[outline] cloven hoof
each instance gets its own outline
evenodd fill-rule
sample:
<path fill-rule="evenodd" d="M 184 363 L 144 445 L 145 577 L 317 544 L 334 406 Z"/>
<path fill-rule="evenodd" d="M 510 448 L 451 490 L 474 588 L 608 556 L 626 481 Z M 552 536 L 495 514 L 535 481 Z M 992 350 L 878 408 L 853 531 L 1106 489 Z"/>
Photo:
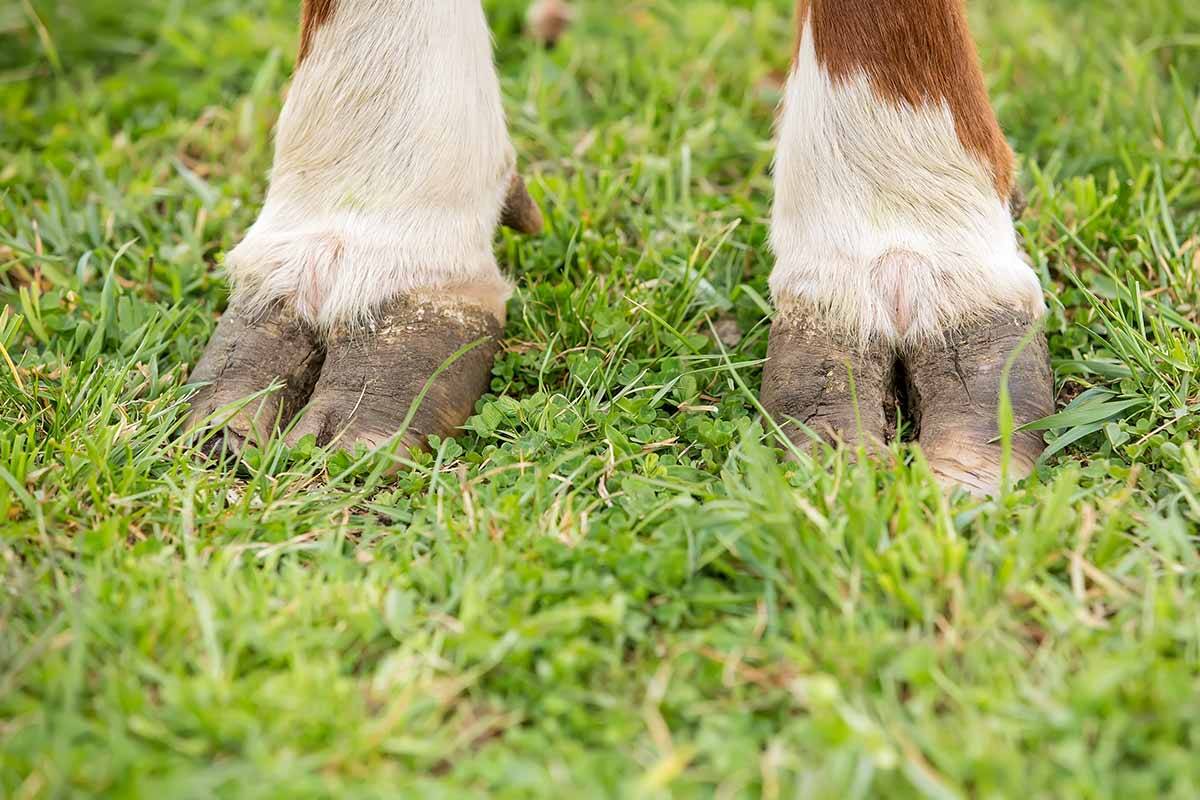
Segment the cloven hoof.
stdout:
<path fill-rule="evenodd" d="M 894 434 L 891 423 L 898 410 L 905 416 L 933 472 L 946 487 L 960 487 L 980 497 L 998 492 L 1004 479 L 1004 456 L 999 427 L 1002 379 L 1006 365 L 1013 359 L 1008 385 L 1015 430 L 1054 412 L 1053 379 L 1045 337 L 1038 329 L 1041 323 L 1026 313 L 998 311 L 949 333 L 942 342 L 900 351 L 877 342 L 862 347 L 837 334 L 813 311 L 795 307 L 780 313 L 772 328 L 762 391 L 762 405 L 796 445 L 807 450 L 817 441 L 865 447 L 868 453 L 878 453 Z M 1030 475 L 1045 445 L 1037 432 L 1014 432 L 1006 477 L 1016 481 Z"/>

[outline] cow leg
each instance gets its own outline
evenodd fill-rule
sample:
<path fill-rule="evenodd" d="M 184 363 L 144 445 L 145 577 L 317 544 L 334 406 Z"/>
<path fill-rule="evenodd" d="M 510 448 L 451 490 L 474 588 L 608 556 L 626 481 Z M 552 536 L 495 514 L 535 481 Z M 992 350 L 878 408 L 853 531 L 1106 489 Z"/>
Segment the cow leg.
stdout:
<path fill-rule="evenodd" d="M 919 428 L 918 440 L 933 470 L 945 481 L 984 494 L 997 488 L 1001 478 L 1002 445 L 997 443 L 1001 376 L 1006 362 L 1016 357 L 1009 385 L 1017 426 L 1052 412 L 1052 378 L 1040 325 L 1044 309 L 1039 283 L 1023 256 L 1010 215 L 1014 159 L 991 110 L 961 0 L 800 0 L 798 49 L 787 87 L 779 133 L 772 240 L 777 259 L 770 286 L 780 312 L 772 332 L 772 353 L 764 378 L 764 404 L 781 422 L 823 420 L 825 438 L 858 439 L 886 435 L 879 399 L 907 395 Z M 1028 475 L 1042 447 L 1039 437 L 1024 434 L 1013 441 L 1012 477 Z M 813 390 L 830 383 L 834 365 L 858 367 L 857 393 Z M 793 347 L 797 326 L 825 332 L 820 347 Z M 904 376 L 907 393 L 876 384 Z"/>
<path fill-rule="evenodd" d="M 322 443 L 378 445 L 399 431 L 414 401 L 438 371 L 405 436 L 409 444 L 421 444 L 430 434 L 446 435 L 463 423 L 488 385 L 510 291 L 491 249 L 494 230 L 500 220 L 531 233 L 540 226 L 540 217 L 516 174 L 481 0 L 305 0 L 300 59 L 278 126 L 274 166 L 262 214 L 226 260 L 233 286 L 231 305 L 193 379 L 204 385 L 193 402 L 193 426 L 232 400 L 282 382 L 281 396 L 227 419 L 225 443 L 235 447 L 263 435 L 305 401 L 309 407 L 295 429 L 296 438 L 311 433 Z"/>

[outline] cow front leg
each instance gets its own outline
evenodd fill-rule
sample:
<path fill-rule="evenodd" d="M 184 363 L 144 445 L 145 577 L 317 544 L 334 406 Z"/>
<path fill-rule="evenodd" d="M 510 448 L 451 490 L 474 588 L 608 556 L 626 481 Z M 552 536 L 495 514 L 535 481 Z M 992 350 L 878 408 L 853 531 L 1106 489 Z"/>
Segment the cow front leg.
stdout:
<path fill-rule="evenodd" d="M 1052 380 L 1040 321 L 1045 311 L 1039 283 L 1023 256 L 1010 215 L 1014 160 L 989 104 L 961 0 L 902 0 L 884 5 L 870 0 L 801 0 L 797 11 L 800 31 L 794 66 L 788 82 L 779 132 L 772 242 L 778 260 L 770 284 L 779 311 L 764 379 L 764 404 L 799 439 L 808 418 L 830 422 L 815 431 L 829 439 L 853 440 L 887 433 L 877 404 L 907 395 L 920 444 L 933 470 L 945 481 L 981 494 L 995 490 L 1001 481 L 1000 384 L 1006 361 L 1016 358 L 1009 383 L 1017 427 L 1053 411 Z M 1028 475 L 1043 445 L 1036 435 L 1018 435 L 1013 442 L 1012 477 Z M 831 364 L 847 375 L 857 366 L 857 392 L 819 392 L 813 388 L 830 383 Z M 824 336 L 809 337 L 819 346 L 793 346 L 796 314 Z M 905 390 L 888 385 L 902 376 Z"/>
<path fill-rule="evenodd" d="M 296 438 L 312 433 L 321 445 L 377 445 L 399 432 L 419 396 L 425 397 L 406 431 L 406 442 L 420 445 L 431 435 L 449 436 L 464 422 L 488 385 L 510 289 L 493 256 L 493 232 L 499 221 L 531 233 L 542 221 L 514 169 L 515 157 L 507 132 L 487 24 L 479 0 L 305 0 L 299 64 L 279 121 L 270 188 L 259 218 L 226 260 L 233 287 L 231 304 L 194 378 L 204 384 L 194 403 L 193 426 L 230 401 L 281 383 L 280 398 L 226 420 L 225 443 L 235 447 L 266 434 L 306 402 L 309 407 L 294 429 Z"/>

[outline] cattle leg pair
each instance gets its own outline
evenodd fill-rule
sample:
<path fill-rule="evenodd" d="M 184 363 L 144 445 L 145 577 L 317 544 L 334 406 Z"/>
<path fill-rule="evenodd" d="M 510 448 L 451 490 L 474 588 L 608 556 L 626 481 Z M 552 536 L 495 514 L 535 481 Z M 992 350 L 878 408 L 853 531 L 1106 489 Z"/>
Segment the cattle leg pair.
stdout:
<path fill-rule="evenodd" d="M 510 288 L 493 258 L 492 237 L 500 221 L 533 231 L 541 223 L 517 176 L 480 0 L 305 0 L 300 61 L 278 128 L 275 164 L 263 213 L 227 261 L 233 284 L 232 302 L 195 374 L 193 424 L 275 383 L 283 386 L 227 418 L 215 446 L 236 450 L 307 408 L 290 435 L 314 434 L 320 444 L 377 446 L 399 432 L 416 397 L 440 368 L 404 437 L 410 445 L 455 431 L 487 388 Z M 1007 208 L 1013 188 L 1013 158 L 990 109 L 960 0 L 800 0 L 797 15 L 800 34 L 779 132 L 772 242 L 778 261 L 770 282 L 778 310 L 763 380 L 763 403 L 794 440 L 806 447 L 813 436 L 876 447 L 886 441 L 896 398 L 906 398 L 923 450 L 939 477 L 982 494 L 1000 482 L 999 401 L 1006 364 L 1016 425 L 1052 411 L 1052 380 L 1039 321 L 1044 312 L 1038 280 L 1024 262 Z M 1041 448 L 1038 437 L 1019 433 L 1013 441 L 1011 475 L 1028 474 Z"/>

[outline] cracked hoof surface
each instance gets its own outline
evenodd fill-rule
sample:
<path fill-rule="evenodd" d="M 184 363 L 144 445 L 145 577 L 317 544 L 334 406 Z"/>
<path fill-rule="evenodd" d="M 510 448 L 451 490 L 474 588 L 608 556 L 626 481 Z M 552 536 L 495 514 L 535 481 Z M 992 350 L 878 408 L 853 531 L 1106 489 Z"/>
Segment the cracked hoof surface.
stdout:
<path fill-rule="evenodd" d="M 209 344 L 188 381 L 200 387 L 191 399 L 187 430 L 196 431 L 207 425 L 213 428 L 200 445 L 209 456 L 235 455 L 246 445 L 266 440 L 303 405 L 317 379 L 322 363 L 322 348 L 308 328 L 282 309 L 277 307 L 253 317 L 235 304 L 223 315 Z M 274 385 L 280 385 L 277 390 L 244 402 Z"/>
<path fill-rule="evenodd" d="M 815 442 L 801 424 L 830 444 L 862 445 L 873 453 L 886 443 L 889 420 L 886 409 L 895 405 L 892 395 L 894 357 L 889 347 L 879 344 L 862 348 L 830 332 L 830 327 L 816 315 L 803 308 L 791 308 L 780 313 L 771 330 L 767 363 L 763 371 L 762 405 L 800 449 L 810 448 Z"/>
<path fill-rule="evenodd" d="M 1054 413 L 1054 383 L 1045 336 L 1037 329 L 1041 322 L 1020 312 L 997 312 L 948 334 L 943 342 L 898 351 L 883 342 L 860 349 L 832 332 L 832 326 L 819 315 L 799 306 L 781 312 L 772 329 L 762 391 L 763 406 L 798 446 L 809 449 L 814 442 L 801 424 L 830 444 L 862 445 L 875 454 L 894 436 L 891 423 L 900 403 L 933 472 L 946 487 L 961 487 L 980 497 L 998 492 L 1003 480 L 1003 446 L 999 439 L 1000 396 L 1004 367 L 1028 338 L 1013 364 L 1008 383 L 1015 429 Z M 1039 432 L 1017 432 L 1013 436 L 1008 478 L 1014 481 L 1030 476 L 1045 445 Z"/>
<path fill-rule="evenodd" d="M 927 346 L 905 356 L 911 414 L 918 420 L 919 443 L 933 471 L 945 483 L 960 486 L 977 495 L 990 495 L 1000 488 L 1002 477 L 1002 446 L 999 440 L 1000 391 L 1005 365 L 1039 323 L 1028 315 L 1013 312 L 999 313 L 950 333 L 943 344 Z M 1039 330 L 1014 360 L 1008 383 L 1015 429 L 1054 413 L 1054 383 L 1045 336 Z M 1040 432 L 1014 433 L 1008 478 L 1018 480 L 1030 475 L 1045 446 Z"/>
<path fill-rule="evenodd" d="M 444 369 L 434 380 L 403 435 L 404 445 L 423 447 L 429 435 L 450 436 L 470 417 L 479 398 L 487 390 L 502 328 L 495 316 L 478 306 L 460 301 L 426 297 L 401 297 L 380 315 L 372 328 L 336 334 L 328 341 L 326 360 L 306 410 L 288 437 L 293 444 L 309 434 L 315 437 L 318 445 L 351 449 L 360 444 L 373 449 L 400 433 L 412 405 L 434 375 L 460 348 L 480 342 Z"/>

